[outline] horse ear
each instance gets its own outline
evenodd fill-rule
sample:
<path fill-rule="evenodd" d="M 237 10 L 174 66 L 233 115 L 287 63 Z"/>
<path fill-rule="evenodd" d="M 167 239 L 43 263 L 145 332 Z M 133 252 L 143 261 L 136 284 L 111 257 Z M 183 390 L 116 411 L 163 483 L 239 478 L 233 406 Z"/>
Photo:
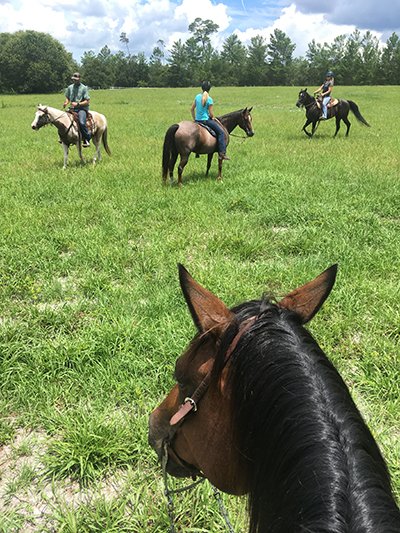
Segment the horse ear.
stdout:
<path fill-rule="evenodd" d="M 181 287 L 193 319 L 196 326 L 200 333 L 204 333 L 212 329 L 218 333 L 232 320 L 235 314 L 228 309 L 217 297 L 197 283 L 182 265 L 178 264 L 179 275 Z"/>
<path fill-rule="evenodd" d="M 326 270 L 312 281 L 300 287 L 293 291 L 281 300 L 278 305 L 283 308 L 294 311 L 300 315 L 304 324 L 311 320 L 321 307 L 331 291 L 335 281 L 338 265 L 336 264 Z"/>
<path fill-rule="evenodd" d="M 252 113 L 251 112 L 253 108 L 253 105 L 249 110 L 248 108 L 248 113 Z"/>

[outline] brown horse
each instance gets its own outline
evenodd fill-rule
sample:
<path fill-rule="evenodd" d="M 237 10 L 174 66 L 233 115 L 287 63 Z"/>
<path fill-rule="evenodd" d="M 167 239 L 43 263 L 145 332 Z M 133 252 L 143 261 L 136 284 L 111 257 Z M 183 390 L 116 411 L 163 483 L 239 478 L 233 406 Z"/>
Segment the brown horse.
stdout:
<path fill-rule="evenodd" d="M 162 166 L 162 172 L 163 184 L 165 184 L 169 170 L 170 181 L 172 185 L 173 181 L 173 171 L 179 153 L 180 161 L 178 168 L 178 184 L 182 185 L 182 172 L 188 161 L 189 156 L 191 152 L 198 154 L 208 154 L 208 158 L 206 176 L 208 175 L 214 153 L 218 151 L 217 140 L 206 128 L 193 121 L 183 121 L 178 124 L 174 124 L 168 129 L 164 140 Z M 226 144 L 228 147 L 229 141 L 229 135 L 237 125 L 243 129 L 248 137 L 252 137 L 255 134 L 252 126 L 251 109 L 247 108 L 218 117 L 217 121 L 224 131 Z M 222 158 L 218 159 L 218 177 L 221 181 Z"/>
<path fill-rule="evenodd" d="M 200 285 L 179 265 L 181 287 L 198 332 L 183 355 L 176 362 L 175 373 L 176 384 L 166 398 L 151 414 L 149 422 L 149 442 L 163 462 L 166 472 L 176 477 L 204 476 L 221 490 L 236 495 L 249 494 L 250 532 L 291 533 L 394 533 L 400 531 L 400 513 L 392 494 L 388 470 L 373 436 L 354 403 L 346 385 L 314 339 L 303 326 L 316 314 L 331 291 L 336 277 L 337 265 L 331 267 L 312 281 L 293 291 L 276 304 L 266 300 L 246 302 L 230 310 L 215 296 Z"/>
<path fill-rule="evenodd" d="M 302 129 L 311 139 L 315 132 L 319 120 L 321 116 L 321 109 L 318 107 L 316 99 L 307 92 L 307 88 L 300 91 L 298 100 L 296 104 L 297 107 L 306 107 L 306 122 Z M 328 108 L 328 119 L 335 117 L 336 119 L 336 130 L 334 136 L 336 136 L 340 128 L 340 121 L 343 120 L 347 127 L 346 136 L 348 136 L 351 123 L 347 119 L 350 109 L 359 121 L 359 122 L 369 127 L 370 126 L 365 120 L 360 113 L 358 107 L 354 102 L 341 99 L 339 99 L 337 105 Z M 305 128 L 312 123 L 312 130 L 311 135 Z"/>
<path fill-rule="evenodd" d="M 81 135 L 79 130 L 79 126 L 74 119 L 71 113 L 67 111 L 63 111 L 47 106 L 43 106 L 39 104 L 34 120 L 31 125 L 32 129 L 37 130 L 51 123 L 57 127 L 64 151 L 64 160 L 63 169 L 66 169 L 69 146 L 75 143 L 79 155 L 83 163 L 87 163 L 83 157 L 81 147 Z M 91 133 L 92 135 L 91 139 L 94 144 L 96 149 L 93 161 L 93 165 L 95 164 L 97 157 L 102 161 L 100 150 L 100 141 L 102 141 L 107 154 L 112 156 L 107 141 L 107 121 L 104 115 L 94 111 L 91 111 L 93 126 Z"/>

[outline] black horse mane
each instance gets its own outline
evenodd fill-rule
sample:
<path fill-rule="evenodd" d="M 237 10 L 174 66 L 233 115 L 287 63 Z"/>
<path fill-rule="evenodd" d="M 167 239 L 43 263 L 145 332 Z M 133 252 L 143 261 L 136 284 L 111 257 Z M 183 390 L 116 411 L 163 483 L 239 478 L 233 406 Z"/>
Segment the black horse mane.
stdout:
<path fill-rule="evenodd" d="M 230 374 L 237 443 L 246 464 L 249 488 L 250 532 L 313 533 L 400 533 L 400 512 L 393 498 L 388 470 L 376 443 L 353 401 L 345 383 L 311 335 L 302 325 L 299 316 L 268 301 L 253 301 L 234 308 L 237 324 L 230 326 L 222 338 L 214 367 L 216 372 L 221 371 L 225 354 L 237 331 L 238 324 L 253 316 L 260 317 L 241 338 L 230 359 Z"/>
<path fill-rule="evenodd" d="M 241 109 L 241 110 L 234 111 L 217 117 L 219 119 L 217 120 L 225 119 L 229 118 L 229 117 L 238 115 L 245 109 Z"/>

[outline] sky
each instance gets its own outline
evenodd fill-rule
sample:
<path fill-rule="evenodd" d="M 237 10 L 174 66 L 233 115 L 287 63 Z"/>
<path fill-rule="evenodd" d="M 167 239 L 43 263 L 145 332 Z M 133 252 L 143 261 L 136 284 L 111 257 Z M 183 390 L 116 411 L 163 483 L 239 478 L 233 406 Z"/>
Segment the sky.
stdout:
<path fill-rule="evenodd" d="M 268 41 L 271 33 L 277 28 L 285 32 L 296 46 L 294 57 L 304 56 L 311 41 L 331 43 L 336 36 L 351 33 L 357 28 L 363 33 L 368 29 L 384 44 L 394 31 L 400 38 L 400 0 L 344 0 L 330 0 L 325 2 L 318 0 L 206 0 L 0 0 L 0 33 L 22 30 L 33 30 L 48 33 L 63 44 L 66 50 L 73 54 L 73 58 L 79 63 L 84 51 L 93 51 L 96 55 L 106 44 L 114 54 L 120 51 L 134 55 L 142 51 L 149 58 L 154 47 L 162 41 L 166 57 L 174 41 L 180 39 L 184 42 L 191 35 L 188 31 L 188 25 L 197 17 L 211 20 L 219 25 L 219 32 L 212 36 L 212 45 L 220 50 L 226 36 L 236 33 L 243 44 L 248 45 L 252 36 L 261 35 Z M 120 42 L 120 36 L 123 31 L 129 40 L 128 46 Z"/>

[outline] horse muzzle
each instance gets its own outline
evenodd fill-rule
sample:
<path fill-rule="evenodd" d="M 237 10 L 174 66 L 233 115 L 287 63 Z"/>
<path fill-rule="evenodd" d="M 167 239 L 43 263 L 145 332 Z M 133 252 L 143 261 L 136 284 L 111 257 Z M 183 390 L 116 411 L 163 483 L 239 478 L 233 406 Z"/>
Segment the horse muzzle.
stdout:
<path fill-rule="evenodd" d="M 162 461 L 166 442 L 168 443 L 167 449 L 168 453 L 168 458 L 166 466 L 167 473 L 174 477 L 181 478 L 191 477 L 200 475 L 199 470 L 195 467 L 186 462 L 178 456 L 170 443 L 174 436 L 171 432 L 170 436 L 170 428 L 166 429 L 162 423 L 158 419 L 156 412 L 152 412 L 149 418 L 148 444 L 156 451 L 160 463 Z"/>

